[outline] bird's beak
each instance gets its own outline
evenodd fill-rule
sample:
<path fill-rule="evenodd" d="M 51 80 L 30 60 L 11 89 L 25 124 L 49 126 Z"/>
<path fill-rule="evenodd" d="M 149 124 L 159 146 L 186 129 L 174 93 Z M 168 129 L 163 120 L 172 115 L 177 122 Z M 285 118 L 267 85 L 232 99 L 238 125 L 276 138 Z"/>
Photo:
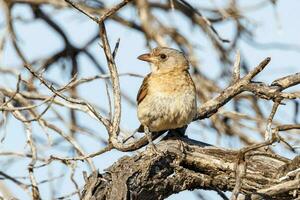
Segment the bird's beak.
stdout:
<path fill-rule="evenodd" d="M 137 59 L 148 62 L 153 62 L 153 56 L 152 58 L 151 54 L 147 53 L 145 54 L 143 54 L 137 57 L 139 58 Z"/>

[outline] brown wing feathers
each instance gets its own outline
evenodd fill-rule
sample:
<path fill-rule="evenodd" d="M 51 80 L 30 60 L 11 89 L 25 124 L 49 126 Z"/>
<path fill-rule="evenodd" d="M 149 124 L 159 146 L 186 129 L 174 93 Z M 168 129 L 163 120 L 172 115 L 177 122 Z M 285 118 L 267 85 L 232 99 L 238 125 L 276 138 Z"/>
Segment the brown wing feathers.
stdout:
<path fill-rule="evenodd" d="M 146 96 L 148 92 L 148 80 L 151 74 L 151 73 L 149 74 L 145 77 L 141 86 L 138 92 L 137 99 L 137 100 L 138 106 Z"/>

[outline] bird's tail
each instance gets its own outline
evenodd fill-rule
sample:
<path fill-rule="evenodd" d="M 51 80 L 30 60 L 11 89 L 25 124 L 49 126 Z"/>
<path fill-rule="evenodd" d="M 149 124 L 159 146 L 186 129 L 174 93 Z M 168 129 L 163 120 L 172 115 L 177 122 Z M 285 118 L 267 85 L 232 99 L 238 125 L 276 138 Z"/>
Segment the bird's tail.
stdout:
<path fill-rule="evenodd" d="M 144 126 L 142 125 L 141 124 L 137 130 L 137 132 L 143 133 L 144 131 Z"/>

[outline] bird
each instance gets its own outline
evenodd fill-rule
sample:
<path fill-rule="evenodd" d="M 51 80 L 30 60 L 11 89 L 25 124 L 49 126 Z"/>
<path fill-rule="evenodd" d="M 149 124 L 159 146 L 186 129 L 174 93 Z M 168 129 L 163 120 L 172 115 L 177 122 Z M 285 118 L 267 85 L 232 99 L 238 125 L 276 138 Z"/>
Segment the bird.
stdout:
<path fill-rule="evenodd" d="M 152 132 L 158 132 L 172 130 L 186 126 L 192 121 L 195 116 L 197 111 L 196 92 L 195 85 L 188 70 L 189 70 L 189 62 L 183 53 L 175 49 L 166 47 L 157 47 L 152 49 L 150 53 L 146 53 L 138 56 L 138 59 L 150 63 L 151 71 L 148 75 L 146 75 L 138 92 L 137 97 L 137 115 L 141 125 L 138 132 L 144 131 L 148 139 L 149 144 L 155 149 L 156 149 L 152 141 Z"/>

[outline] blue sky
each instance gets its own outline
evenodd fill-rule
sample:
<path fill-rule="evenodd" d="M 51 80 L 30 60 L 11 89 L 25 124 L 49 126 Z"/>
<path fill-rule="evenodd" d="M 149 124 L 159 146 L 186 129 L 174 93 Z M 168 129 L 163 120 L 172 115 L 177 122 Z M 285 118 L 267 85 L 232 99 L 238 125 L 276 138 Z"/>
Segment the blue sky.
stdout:
<path fill-rule="evenodd" d="M 264 8 L 246 12 L 247 17 L 256 24 L 255 35 L 258 42 L 265 43 L 282 43 L 300 46 L 300 39 L 299 35 L 300 27 L 298 20 L 300 16 L 299 10 L 300 1 L 291 0 L 289 1 L 278 1 L 278 5 L 275 10 L 270 4 Z M 252 46 L 245 42 L 240 42 L 239 47 L 250 66 L 254 67 L 263 59 L 268 56 L 272 57 L 271 64 L 259 75 L 257 79 L 268 83 L 277 78 L 293 73 L 299 72 L 300 48 L 296 51 L 287 50 L 282 48 L 262 49 Z M 146 63 L 136 60 L 137 56 L 148 51 L 145 46 L 144 38 L 139 33 L 125 28 L 113 22 L 107 22 L 107 29 L 112 46 L 120 37 L 121 41 L 116 61 L 120 73 L 131 72 L 143 75 L 149 73 L 149 67 Z M 36 20 L 32 23 L 16 22 L 18 38 L 25 55 L 32 60 L 50 55 L 62 48 L 61 38 L 40 21 Z M 156 14 L 166 23 L 179 27 L 182 33 L 192 39 L 198 47 L 197 53 L 200 64 L 199 68 L 210 77 L 216 77 L 222 67 L 217 59 L 217 55 L 203 33 L 193 27 L 181 17 L 171 12 L 166 16 L 158 11 Z M 73 10 L 61 12 L 50 7 L 44 6 L 44 10 L 54 16 L 55 21 L 62 26 L 73 44 L 80 47 L 93 35 L 98 31 L 97 25 L 85 16 Z M 0 144 L 0 151 L 21 151 L 28 150 L 28 146 L 24 145 L 26 140 L 22 125 L 15 120 L 11 118 L 7 126 L 7 135 L 4 142 Z M 189 128 L 188 133 L 189 137 L 207 142 L 219 146 L 236 148 L 240 146 L 237 139 L 217 135 L 206 130 L 202 130 L 194 123 Z M 81 86 L 79 92 L 81 96 L 91 102 L 106 108 L 108 104 L 104 82 L 100 80 Z M 122 100 L 122 113 L 121 126 L 128 130 L 134 130 L 138 125 L 135 108 Z M 120 77 L 121 90 L 134 99 L 142 80 L 141 78 L 131 77 Z M 58 176 L 62 174 L 69 174 L 71 170 L 54 161 L 49 167 L 36 170 L 36 175 L 39 180 L 44 180 L 52 170 L 53 176 Z M 93 159 L 97 167 L 102 171 L 113 163 L 124 154 L 114 150 Z M 5 50 L 0 58 L 0 67 L 19 67 L 20 61 L 8 42 Z M 0 166 L 0 170 L 15 176 L 22 176 L 27 175 L 26 169 L 29 159 L 22 159 L 9 167 L 4 165 Z M 62 84 L 67 82 L 70 78 L 67 68 L 62 72 L 58 66 L 54 66 L 45 76 L 49 79 Z M 86 115 L 80 113 L 79 118 L 80 123 L 95 130 L 105 138 L 107 137 L 104 127 Z M 80 77 L 88 77 L 99 73 L 85 56 L 80 56 Z M 94 152 L 101 148 L 101 142 L 80 135 L 78 141 L 86 152 Z M 74 189 L 68 178 L 61 179 L 52 182 L 60 191 L 57 196 L 67 194 Z M 101 46 L 96 42 L 88 49 L 95 54 L 102 65 L 107 66 Z M 219 34 L 230 39 L 233 34 L 232 24 L 228 23 L 224 25 L 216 25 Z M 39 150 L 48 155 L 53 154 L 63 156 L 71 156 L 73 152 L 65 152 L 41 145 Z M 14 10 L 14 16 L 21 16 L 25 18 L 32 18 L 28 6 L 17 6 Z M 29 199 L 27 194 L 10 182 L 4 181 L 17 197 L 23 200 Z M 78 163 L 75 179 L 83 185 L 82 170 L 89 171 L 85 163 Z M 173 200 L 187 198 L 192 200 L 198 198 L 191 192 L 183 192 L 167 198 Z M 288 116 L 283 120 L 289 121 L 292 114 L 288 111 L 292 104 L 289 101 L 276 117 Z M 15 89 L 16 80 L 8 76 L 0 82 L 0 86 L 8 86 Z M 43 184 L 40 189 L 43 199 L 50 199 L 49 184 Z M 122 15 L 134 19 L 136 15 L 135 11 L 130 6 L 122 10 Z M 34 124 L 34 134 L 45 139 L 46 135 Z M 241 0 L 240 7 L 246 7 L 260 1 L 249 1 Z M 210 199 L 221 199 L 212 192 L 203 193 Z M 0 162 L 5 164 L 7 157 L 0 157 Z M 3 24 L 3 15 L 0 11 L 0 24 Z M 58 137 L 55 133 L 49 132 L 53 139 Z M 205 1 L 206 6 L 212 6 L 211 1 Z M 22 69 L 22 76 L 26 77 L 28 73 Z M 200 1 L 188 1 L 196 5 Z M 284 154 L 290 157 L 296 156 L 293 154 Z M 278 13 L 279 21 L 275 16 L 276 11 Z M 0 136 L 5 132 L 0 129 Z M 300 90 L 299 86 L 292 89 Z M 0 29 L 0 36 L 4 33 Z M 266 107 L 267 111 L 272 107 Z M 49 92 L 44 88 L 45 93 Z M 215 3 L 220 4 L 220 0 Z M 118 1 L 113 1 L 112 4 Z"/>

